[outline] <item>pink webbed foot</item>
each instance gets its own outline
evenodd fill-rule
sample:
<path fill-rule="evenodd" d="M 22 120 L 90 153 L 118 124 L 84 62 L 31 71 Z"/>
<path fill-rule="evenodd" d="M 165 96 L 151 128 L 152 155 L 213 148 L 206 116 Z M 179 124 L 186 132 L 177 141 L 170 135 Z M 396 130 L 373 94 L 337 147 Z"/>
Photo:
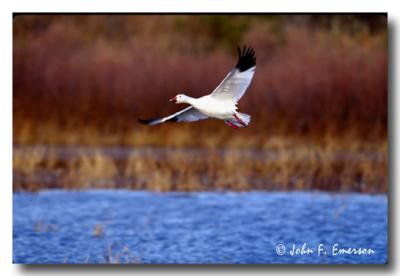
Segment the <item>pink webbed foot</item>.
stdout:
<path fill-rule="evenodd" d="M 226 120 L 225 123 L 229 126 L 235 129 L 236 129 L 239 127 L 229 121 Z"/>
<path fill-rule="evenodd" d="M 239 123 L 243 126 L 247 126 L 246 125 L 236 114 L 233 115 L 234 117 L 238 122 Z"/>

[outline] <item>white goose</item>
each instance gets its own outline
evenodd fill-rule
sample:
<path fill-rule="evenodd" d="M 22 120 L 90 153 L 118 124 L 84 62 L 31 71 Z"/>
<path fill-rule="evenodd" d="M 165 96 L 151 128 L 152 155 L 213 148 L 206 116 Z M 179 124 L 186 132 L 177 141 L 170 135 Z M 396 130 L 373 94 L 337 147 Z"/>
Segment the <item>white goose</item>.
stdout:
<path fill-rule="evenodd" d="M 185 103 L 190 105 L 190 106 L 176 113 L 162 118 L 145 120 L 139 118 L 139 122 L 149 125 L 154 125 L 166 122 L 189 122 L 196 121 L 208 118 L 214 118 L 224 120 L 227 125 L 234 128 L 243 127 L 248 125 L 250 121 L 250 115 L 237 112 L 237 103 L 244 94 L 250 83 L 254 74 L 256 66 L 256 59 L 254 49 L 243 47 L 243 49 L 238 48 L 238 64 L 228 74 L 220 84 L 211 94 L 198 98 L 193 98 L 183 94 L 179 94 L 169 100 L 176 103 Z"/>

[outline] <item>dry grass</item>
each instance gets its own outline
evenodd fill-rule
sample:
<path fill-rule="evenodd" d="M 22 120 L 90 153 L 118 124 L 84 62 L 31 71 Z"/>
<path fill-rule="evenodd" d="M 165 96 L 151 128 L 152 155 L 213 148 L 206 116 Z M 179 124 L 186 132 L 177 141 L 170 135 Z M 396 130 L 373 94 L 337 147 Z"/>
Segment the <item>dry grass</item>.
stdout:
<path fill-rule="evenodd" d="M 275 137 L 263 150 L 229 148 L 221 149 L 195 149 L 191 148 L 163 149 L 158 148 L 140 149 L 125 149 L 125 158 L 118 157 L 97 148 L 90 151 L 72 150 L 69 158 L 57 158 L 57 147 L 25 149 L 21 147 L 14 150 L 14 190 L 35 190 L 45 188 L 83 189 L 88 188 L 114 188 L 145 189 L 159 191 L 246 190 L 258 189 L 269 190 L 310 190 L 314 189 L 336 191 L 387 192 L 387 144 L 371 144 L 337 143 L 337 140 L 318 144 L 307 141 Z M 46 181 L 43 175 L 51 180 Z"/>
<path fill-rule="evenodd" d="M 14 19 L 13 60 L 13 103 L 14 189 L 38 190 L 44 188 L 117 188 L 148 189 L 160 191 L 182 190 L 187 191 L 229 189 L 239 190 L 258 189 L 281 190 L 304 189 L 343 190 L 371 192 L 387 190 L 387 32 L 386 17 L 381 15 L 289 16 L 75 16 L 43 16 L 19 16 Z M 199 97 L 213 90 L 236 61 L 235 46 L 244 44 L 253 46 L 257 54 L 257 70 L 252 84 L 240 103 L 240 111 L 253 115 L 250 127 L 234 131 L 217 120 L 207 120 L 190 124 L 181 123 L 147 127 L 137 123 L 136 118 L 159 116 L 182 109 L 166 102 L 171 96 L 182 92 Z M 79 152 L 71 158 L 62 158 L 51 146 L 61 145 L 99 147 L 94 153 Z M 122 161 L 104 153 L 101 147 L 122 147 L 134 149 Z M 169 154 L 156 154 L 152 151 L 137 153 L 139 148 L 169 148 Z M 243 154 L 244 150 L 268 152 L 259 158 Z M 200 154 L 190 154 L 190 148 L 201 148 Z"/>

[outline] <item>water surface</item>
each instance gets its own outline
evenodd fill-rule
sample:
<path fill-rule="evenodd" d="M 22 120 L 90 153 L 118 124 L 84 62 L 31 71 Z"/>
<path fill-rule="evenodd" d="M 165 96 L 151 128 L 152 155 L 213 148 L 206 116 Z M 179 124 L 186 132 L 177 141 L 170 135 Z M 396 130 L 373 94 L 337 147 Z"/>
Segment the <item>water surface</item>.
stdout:
<path fill-rule="evenodd" d="M 156 193 L 140 191 L 111 190 L 67 191 L 51 190 L 35 193 L 15 193 L 13 199 L 13 263 L 102 263 L 106 262 L 129 263 L 247 263 L 251 264 L 288 263 L 387 263 L 387 195 L 341 194 L 315 192 L 240 192 Z M 344 253 L 333 255 L 333 247 L 337 249 L 369 249 L 371 254 Z M 290 255 L 294 245 L 298 254 Z M 323 251 L 317 252 L 322 243 Z"/>

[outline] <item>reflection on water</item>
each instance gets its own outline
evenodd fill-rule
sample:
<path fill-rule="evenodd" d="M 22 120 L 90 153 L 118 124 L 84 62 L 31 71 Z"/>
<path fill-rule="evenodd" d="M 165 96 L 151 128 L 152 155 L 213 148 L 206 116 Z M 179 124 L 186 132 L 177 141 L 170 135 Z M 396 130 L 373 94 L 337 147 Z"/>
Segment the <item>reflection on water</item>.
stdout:
<path fill-rule="evenodd" d="M 244 193 L 222 192 L 178 193 L 157 193 L 120 190 L 112 191 L 101 190 L 72 192 L 58 191 L 44 191 L 36 194 L 26 193 L 14 193 L 13 220 L 13 259 L 15 263 L 97 263 L 101 262 L 138 263 L 385 263 L 387 259 L 387 195 L 333 194 L 314 192 L 305 193 L 249 192 Z M 334 244 L 348 248 L 372 248 L 375 254 L 369 255 L 344 254 L 333 256 L 330 251 Z M 307 248 L 317 249 L 320 244 L 324 244 L 328 254 L 307 254 L 291 256 L 290 251 L 293 245 L 300 248 L 305 242 Z M 283 255 L 276 254 L 276 245 L 281 243 L 287 247 Z"/>

